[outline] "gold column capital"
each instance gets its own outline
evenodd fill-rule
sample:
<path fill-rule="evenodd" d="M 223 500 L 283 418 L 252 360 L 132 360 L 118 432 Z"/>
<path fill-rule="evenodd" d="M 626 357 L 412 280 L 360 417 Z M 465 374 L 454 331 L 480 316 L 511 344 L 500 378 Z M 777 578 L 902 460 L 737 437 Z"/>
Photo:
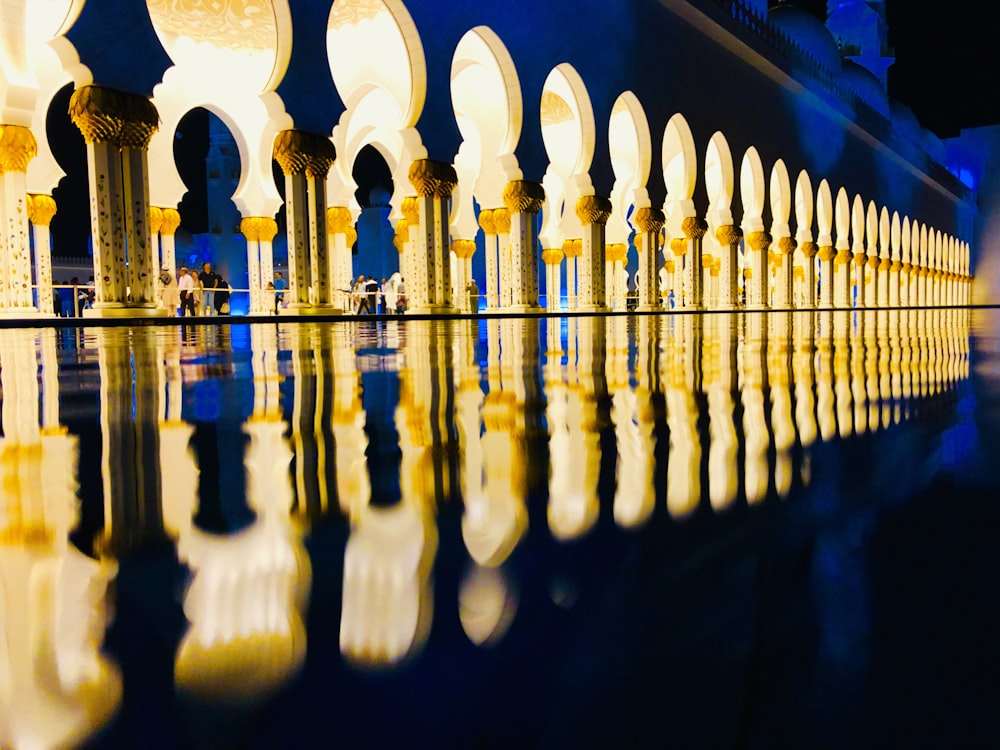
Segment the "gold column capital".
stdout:
<path fill-rule="evenodd" d="M 181 222 L 179 211 L 174 208 L 161 208 L 161 219 L 160 232 L 161 236 L 169 236 L 174 234 Z"/>
<path fill-rule="evenodd" d="M 28 163 L 37 155 L 37 141 L 29 128 L 22 126 L 0 124 L 0 174 L 8 172 L 27 172 Z"/>
<path fill-rule="evenodd" d="M 543 249 L 541 256 L 543 262 L 547 265 L 554 265 L 559 264 L 563 260 L 564 254 L 562 250 L 557 248 L 551 248 L 549 249 Z"/>
<path fill-rule="evenodd" d="M 809 259 L 815 256 L 818 251 L 818 247 L 816 243 L 809 241 L 801 244 L 800 248 L 802 253 L 805 258 Z"/>
<path fill-rule="evenodd" d="M 480 226 L 485 234 L 490 235 L 496 234 L 496 229 L 493 217 L 494 209 L 481 209 L 478 219 L 479 226 Z"/>
<path fill-rule="evenodd" d="M 682 222 L 682 230 L 687 239 L 699 240 L 703 238 L 708 228 L 707 222 L 697 217 L 687 217 Z"/>
<path fill-rule="evenodd" d="M 536 214 L 541 210 L 545 200 L 545 192 L 541 184 L 523 180 L 510 181 L 505 187 L 502 196 L 505 206 L 510 212 Z"/>
<path fill-rule="evenodd" d="M 419 225 L 419 207 L 416 196 L 408 196 L 403 199 L 401 207 L 401 211 L 408 225 Z"/>
<path fill-rule="evenodd" d="M 702 257 L 702 265 L 703 269 L 710 269 L 714 262 L 714 257 L 710 254 L 704 253 Z"/>
<path fill-rule="evenodd" d="M 772 238 L 770 234 L 764 231 L 751 233 L 747 238 L 747 242 L 754 251 L 763 251 L 770 247 L 772 242 Z"/>
<path fill-rule="evenodd" d="M 443 199 L 449 199 L 458 182 L 457 174 L 452 164 L 426 159 L 417 159 L 411 165 L 408 172 L 408 179 L 420 197 L 435 197 Z"/>
<path fill-rule="evenodd" d="M 357 242 L 358 236 L 357 231 L 354 226 L 348 226 L 345 232 L 346 244 L 349 249 Z"/>
<path fill-rule="evenodd" d="M 405 245 L 409 240 L 409 221 L 405 217 L 398 221 L 395 227 L 393 240 L 393 244 L 399 253 L 405 252 Z"/>
<path fill-rule="evenodd" d="M 273 156 L 281 168 L 285 176 L 304 174 L 311 177 L 325 177 L 336 158 L 335 148 L 328 137 L 296 129 L 288 129 L 279 132 L 275 137 L 273 148 Z"/>
<path fill-rule="evenodd" d="M 791 237 L 781 237 L 778 242 L 778 252 L 781 254 L 789 254 L 793 253 L 797 246 L 797 242 Z"/>
<path fill-rule="evenodd" d="M 818 255 L 821 261 L 830 261 L 834 259 L 837 253 L 834 247 L 829 245 L 827 246 L 823 246 L 818 248 Z"/>
<path fill-rule="evenodd" d="M 609 199 L 599 196 L 584 196 L 578 199 L 575 208 L 576 215 L 584 226 L 595 224 L 605 225 L 612 212 L 613 208 Z"/>
<path fill-rule="evenodd" d="M 743 233 L 741 229 L 733 225 L 725 225 L 717 228 L 715 234 L 717 240 L 720 244 L 729 246 L 737 244 L 743 239 Z"/>
<path fill-rule="evenodd" d="M 353 228 L 353 218 L 349 209 L 343 206 L 333 206 L 328 208 L 326 213 L 327 229 L 328 233 L 341 234 L 346 234 L 348 229 Z"/>
<path fill-rule="evenodd" d="M 55 201 L 51 196 L 42 194 L 29 194 L 27 205 L 29 221 L 36 226 L 48 226 L 57 212 L 57 206 Z"/>
<path fill-rule="evenodd" d="M 607 262 L 624 262 L 627 256 L 627 245 L 620 243 L 614 243 L 606 245 L 605 258 Z"/>
<path fill-rule="evenodd" d="M 635 215 L 636 226 L 644 233 L 659 232 L 663 227 L 665 223 L 665 217 L 663 211 L 659 209 L 650 207 L 644 207 L 636 210 Z"/>
<path fill-rule="evenodd" d="M 159 126 L 159 114 L 150 99 L 140 95 L 88 84 L 75 90 L 69 103 L 69 115 L 83 135 L 86 143 L 98 143 L 109 142 L 121 148 L 146 149 Z"/>
<path fill-rule="evenodd" d="M 669 274 L 674 273 L 675 269 L 675 262 L 672 258 L 664 261 L 664 267 Z"/>
<path fill-rule="evenodd" d="M 891 263 L 889 259 L 885 258 L 880 260 L 877 266 L 880 270 L 889 270 L 891 267 Z"/>
<path fill-rule="evenodd" d="M 687 246 L 688 240 L 684 237 L 676 237 L 671 239 L 670 243 L 670 247 L 676 256 L 680 257 L 685 255 L 687 251 Z"/>
<path fill-rule="evenodd" d="M 497 235 L 498 234 L 509 234 L 511 229 L 511 222 L 510 211 L 506 208 L 498 208 L 493 210 L 493 220 Z"/>
<path fill-rule="evenodd" d="M 248 242 L 259 242 L 259 221 L 258 217 L 247 217 L 240 220 L 240 231 L 244 236 Z"/>
<path fill-rule="evenodd" d="M 853 254 L 853 261 L 856 266 L 863 267 L 867 262 L 867 258 L 866 253 L 860 252 Z"/>
<path fill-rule="evenodd" d="M 153 235 L 158 234 L 161 226 L 163 217 L 162 210 L 158 207 L 154 206 L 150 206 L 149 211 L 149 219 L 150 231 Z"/>
<path fill-rule="evenodd" d="M 845 248 L 837 251 L 834 257 L 835 263 L 838 265 L 842 265 L 846 263 L 850 263 L 852 258 L 852 254 L 850 250 Z"/>
<path fill-rule="evenodd" d="M 259 222 L 258 227 L 259 241 L 264 242 L 272 242 L 278 231 L 278 226 L 276 220 L 270 217 L 257 217 Z"/>
<path fill-rule="evenodd" d="M 451 245 L 451 249 L 459 259 L 467 259 L 472 257 L 476 250 L 476 244 L 474 240 L 464 239 L 457 239 L 452 241 Z"/>

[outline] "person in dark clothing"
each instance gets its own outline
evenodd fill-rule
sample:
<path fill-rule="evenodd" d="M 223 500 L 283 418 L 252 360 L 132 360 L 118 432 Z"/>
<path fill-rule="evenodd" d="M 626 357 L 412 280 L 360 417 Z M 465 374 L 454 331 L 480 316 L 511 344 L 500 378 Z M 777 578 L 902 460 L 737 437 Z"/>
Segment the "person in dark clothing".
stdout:
<path fill-rule="evenodd" d="M 214 303 L 216 313 L 221 316 L 228 316 L 230 313 L 230 298 L 231 288 L 227 281 L 220 276 L 215 290 Z"/>
<path fill-rule="evenodd" d="M 221 280 L 221 276 L 214 272 L 210 263 L 205 262 L 202 271 L 198 273 L 198 280 L 201 284 L 203 291 L 202 303 L 203 307 L 201 315 L 211 315 L 215 313 L 217 308 L 214 302 L 214 292 L 218 284 Z"/>
<path fill-rule="evenodd" d="M 373 277 L 369 276 L 366 281 L 364 287 L 365 296 L 367 304 L 367 309 L 370 314 L 377 314 L 377 300 L 379 289 L 378 281 Z"/>

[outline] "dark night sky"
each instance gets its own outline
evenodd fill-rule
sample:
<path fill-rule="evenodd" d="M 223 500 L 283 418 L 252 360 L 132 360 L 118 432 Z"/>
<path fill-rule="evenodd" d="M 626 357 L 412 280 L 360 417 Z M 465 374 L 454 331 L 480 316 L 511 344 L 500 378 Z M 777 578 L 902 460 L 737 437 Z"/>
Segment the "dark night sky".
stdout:
<path fill-rule="evenodd" d="M 1000 97 L 996 81 L 1000 66 L 997 61 L 997 32 L 1000 27 L 1000 2 L 992 0 L 885 0 L 890 42 L 895 49 L 896 61 L 888 73 L 889 95 L 910 106 L 922 125 L 943 137 L 955 136 L 963 128 L 1000 123 Z M 790 0 L 796 5 L 825 20 L 827 0 Z"/>

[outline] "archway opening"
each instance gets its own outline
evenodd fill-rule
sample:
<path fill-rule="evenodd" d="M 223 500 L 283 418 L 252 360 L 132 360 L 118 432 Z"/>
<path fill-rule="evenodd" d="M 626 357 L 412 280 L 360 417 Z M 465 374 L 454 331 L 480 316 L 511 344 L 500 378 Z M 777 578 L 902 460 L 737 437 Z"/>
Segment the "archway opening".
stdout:
<path fill-rule="evenodd" d="M 356 225 L 358 237 L 353 249 L 355 278 L 359 275 L 372 276 L 381 283 L 400 270 L 398 252 L 393 243 L 394 231 L 389 219 L 391 208 L 390 202 L 394 187 L 390 166 L 376 147 L 372 145 L 367 145 L 359 151 L 352 168 L 352 176 L 358 186 L 355 192 L 355 198 L 361 209 Z"/>
<path fill-rule="evenodd" d="M 235 289 L 248 288 L 246 243 L 240 230 L 241 214 L 231 199 L 240 181 L 242 168 L 239 152 L 234 135 L 224 121 L 207 109 L 198 107 L 189 111 L 179 122 L 173 140 L 174 157 L 178 172 L 188 190 L 178 207 L 181 217 L 181 225 L 190 233 L 189 238 L 179 234 L 175 241 L 177 264 L 200 269 L 204 263 L 211 263 L 214 271 Z"/>
<path fill-rule="evenodd" d="M 46 119 L 46 136 L 55 159 L 65 175 L 51 193 L 58 207 L 50 225 L 52 240 L 52 282 L 58 286 L 75 278 L 84 283 L 93 273 L 87 156 L 85 143 L 82 135 L 68 115 L 69 102 L 74 90 L 73 83 L 68 83 L 54 96 L 48 108 Z M 71 292 L 67 291 L 63 293 L 63 310 L 70 310 Z"/>

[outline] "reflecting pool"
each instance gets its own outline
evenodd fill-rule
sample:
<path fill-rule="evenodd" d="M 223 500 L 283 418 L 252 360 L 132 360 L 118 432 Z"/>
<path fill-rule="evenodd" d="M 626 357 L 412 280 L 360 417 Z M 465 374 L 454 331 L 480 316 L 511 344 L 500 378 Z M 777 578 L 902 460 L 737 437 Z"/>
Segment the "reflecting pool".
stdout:
<path fill-rule="evenodd" d="M 877 311 L 242 325 L 0 330 L 3 437 L 0 441 L 0 744 L 4 747 L 512 747 L 945 747 L 995 738 L 1000 650 L 995 642 L 1000 436 L 1000 310 Z"/>

